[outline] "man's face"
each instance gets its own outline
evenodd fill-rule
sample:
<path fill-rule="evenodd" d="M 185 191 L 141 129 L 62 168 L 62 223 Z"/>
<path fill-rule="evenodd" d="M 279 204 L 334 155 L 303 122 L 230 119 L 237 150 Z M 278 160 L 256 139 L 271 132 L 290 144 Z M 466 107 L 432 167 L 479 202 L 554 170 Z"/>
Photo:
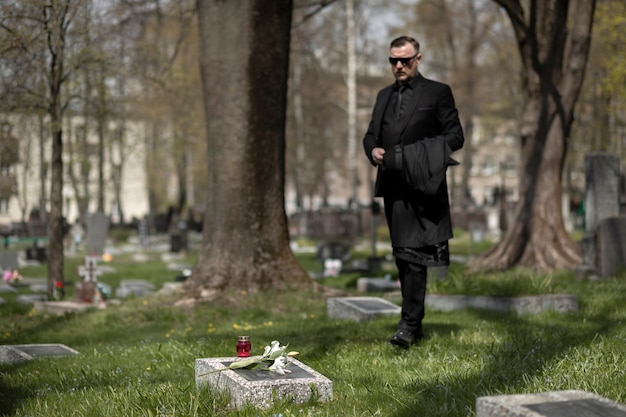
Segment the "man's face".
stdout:
<path fill-rule="evenodd" d="M 389 58 L 393 74 L 397 81 L 404 84 L 417 75 L 419 62 L 421 58 L 421 55 L 416 53 L 412 45 L 408 43 L 399 47 L 394 47 L 390 49 L 390 54 Z M 393 59 L 395 58 L 404 58 L 404 60 Z"/>

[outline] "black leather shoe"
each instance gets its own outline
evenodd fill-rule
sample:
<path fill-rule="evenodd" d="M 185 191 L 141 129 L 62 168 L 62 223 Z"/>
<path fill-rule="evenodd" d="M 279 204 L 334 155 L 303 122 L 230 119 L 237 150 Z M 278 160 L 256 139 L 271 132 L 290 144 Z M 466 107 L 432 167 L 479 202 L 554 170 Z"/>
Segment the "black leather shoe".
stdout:
<path fill-rule="evenodd" d="M 413 334 L 405 330 L 398 330 L 395 335 L 391 336 L 390 343 L 394 345 L 402 348 L 407 349 L 415 342 Z"/>

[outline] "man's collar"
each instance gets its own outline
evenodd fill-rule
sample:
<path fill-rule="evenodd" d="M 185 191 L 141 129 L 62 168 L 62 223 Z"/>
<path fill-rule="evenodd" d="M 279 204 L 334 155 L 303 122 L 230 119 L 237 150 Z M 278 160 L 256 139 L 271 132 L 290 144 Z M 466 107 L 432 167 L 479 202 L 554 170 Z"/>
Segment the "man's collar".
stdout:
<path fill-rule="evenodd" d="M 413 89 L 415 89 L 418 83 L 418 79 L 421 78 L 421 74 L 418 72 L 414 77 L 410 79 L 407 83 L 401 84 L 397 81 L 395 83 L 394 89 L 398 89 L 401 87 L 407 87 Z"/>

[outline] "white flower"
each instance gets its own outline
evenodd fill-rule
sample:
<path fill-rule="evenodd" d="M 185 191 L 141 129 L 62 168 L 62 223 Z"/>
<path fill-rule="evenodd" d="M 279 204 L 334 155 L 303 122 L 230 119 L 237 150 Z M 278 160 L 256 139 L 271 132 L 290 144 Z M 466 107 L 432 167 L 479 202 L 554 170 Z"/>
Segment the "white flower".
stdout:
<path fill-rule="evenodd" d="M 280 356 L 275 359 L 273 363 L 267 370 L 272 371 L 277 373 L 281 375 L 284 375 L 292 372 L 289 370 L 285 369 L 289 362 L 286 356 Z"/>
<path fill-rule="evenodd" d="M 273 360 L 281 356 L 283 356 L 286 350 L 287 346 L 280 346 L 280 342 L 279 342 L 275 340 L 271 342 L 270 346 L 265 346 L 263 357 L 269 359 L 269 360 Z"/>

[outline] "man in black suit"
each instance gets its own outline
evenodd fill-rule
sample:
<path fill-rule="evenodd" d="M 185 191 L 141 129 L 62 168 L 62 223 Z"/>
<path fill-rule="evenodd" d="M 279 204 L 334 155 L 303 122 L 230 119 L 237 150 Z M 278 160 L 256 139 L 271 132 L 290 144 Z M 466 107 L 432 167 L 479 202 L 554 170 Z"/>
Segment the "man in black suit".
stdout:
<path fill-rule="evenodd" d="M 449 155 L 463 146 L 464 137 L 450 86 L 424 78 L 418 71 L 421 56 L 418 43 L 414 38 L 403 36 L 391 41 L 389 61 L 396 81 L 378 93 L 371 120 L 363 142 L 365 152 L 372 165 L 378 168 L 374 196 L 384 198 L 384 207 L 402 292 L 402 311 L 396 334 L 389 340 L 393 344 L 406 349 L 423 337 L 422 321 L 424 316 L 424 302 L 426 291 L 427 267 L 449 265 L 448 241 L 452 236 L 452 229 L 446 177 L 446 167 L 457 163 Z"/>

